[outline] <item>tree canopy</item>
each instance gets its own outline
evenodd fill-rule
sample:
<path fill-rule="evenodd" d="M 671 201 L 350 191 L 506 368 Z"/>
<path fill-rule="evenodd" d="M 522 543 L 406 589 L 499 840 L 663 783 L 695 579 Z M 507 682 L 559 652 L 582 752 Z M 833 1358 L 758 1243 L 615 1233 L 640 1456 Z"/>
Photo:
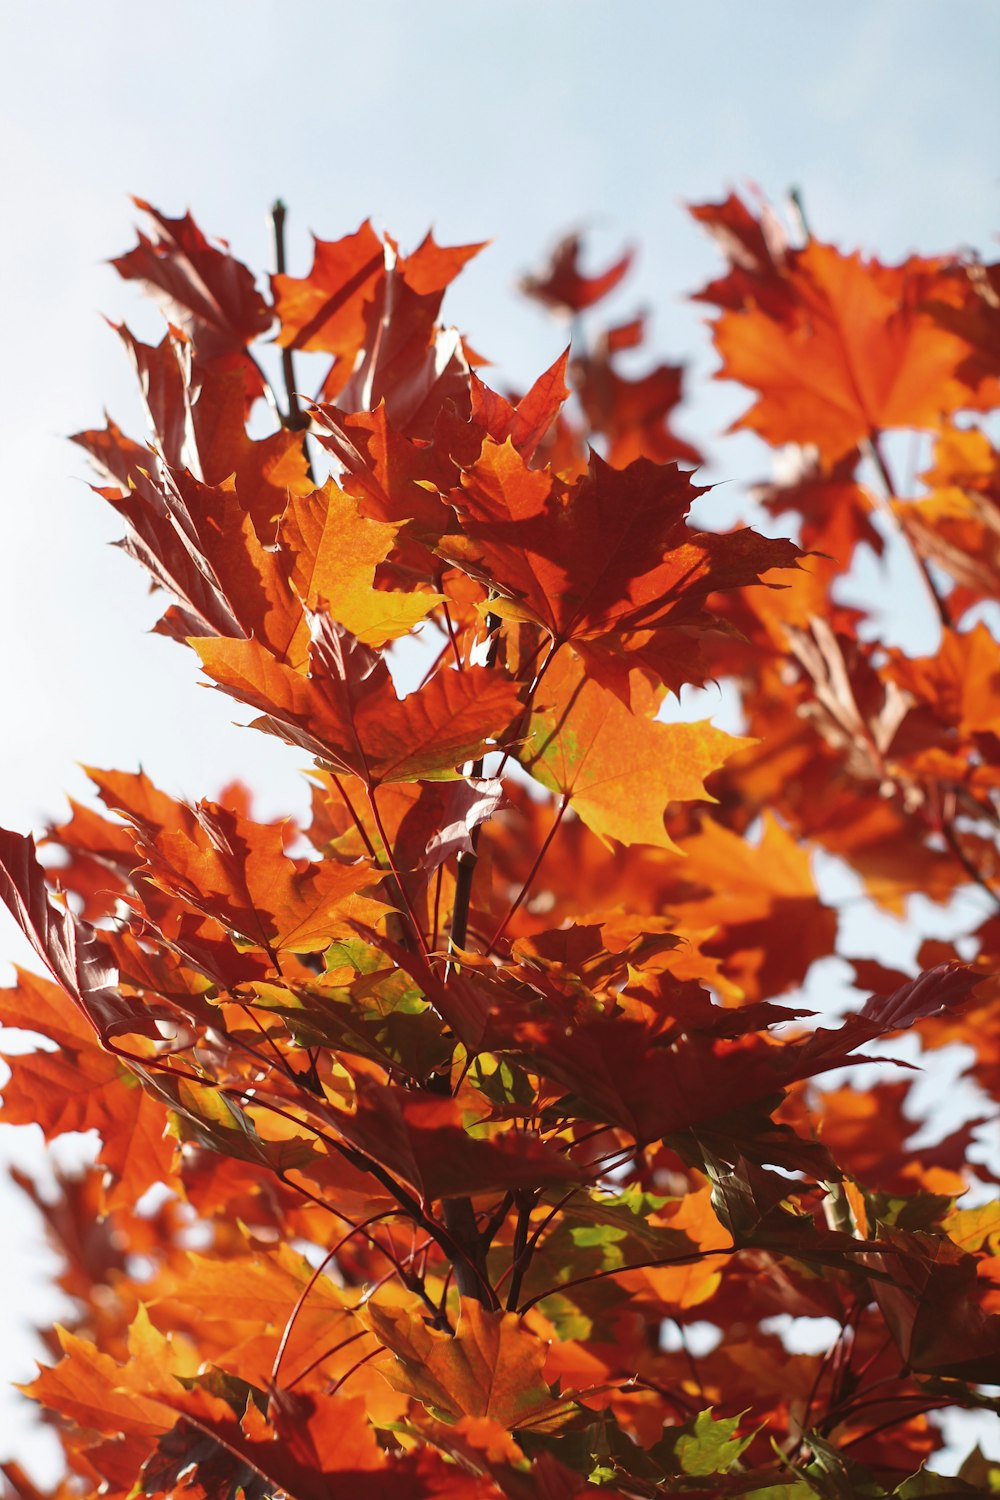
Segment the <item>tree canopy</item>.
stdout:
<path fill-rule="evenodd" d="M 48 1495 L 313 1500 L 578 1500 L 582 1497 L 981 1495 L 1000 1486 L 1000 1467 L 974 1450 L 955 1479 L 935 1476 L 942 1410 L 997 1410 L 1000 1358 L 998 1160 L 982 1145 L 998 1082 L 1000 603 L 1000 268 L 955 254 L 885 264 L 784 229 L 774 211 L 732 197 L 692 208 L 725 260 L 704 289 L 721 376 L 747 388 L 743 426 L 784 454 L 754 500 L 773 525 L 714 531 L 697 449 L 674 429 L 684 372 L 649 356 L 643 319 L 607 320 L 603 301 L 628 281 L 629 254 L 595 272 L 571 235 L 522 289 L 572 328 L 572 346 L 524 392 L 492 389 L 483 357 L 441 317 L 445 290 L 482 245 L 402 247 L 370 226 L 316 247 L 307 276 L 280 267 L 265 286 L 222 242 L 141 202 L 146 228 L 115 267 L 154 296 L 166 323 L 156 346 L 117 328 L 137 375 L 149 426 L 141 442 L 110 421 L 77 437 L 165 609 L 157 627 L 311 778 L 311 817 L 263 822 L 238 782 L 191 805 L 136 772 L 91 769 L 95 798 L 34 839 L 0 831 L 0 890 L 51 977 L 24 972 L 0 998 L 2 1024 L 46 1037 L 46 1049 L 11 1057 L 2 1120 L 100 1136 L 96 1163 L 62 1178 L 53 1202 L 26 1181 L 62 1254 L 72 1324 L 45 1334 L 52 1359 L 27 1390 L 60 1434 L 68 1474 Z M 801 993 L 815 963 L 838 952 L 838 905 L 817 888 L 818 855 L 852 873 L 869 902 L 900 915 L 917 893 L 952 911 L 955 937 L 923 941 L 915 973 L 854 955 L 857 998 L 845 1015 L 812 1014 Z M 925 1057 L 960 1042 L 972 1115 L 938 1141 L 919 1131 L 907 1066 L 885 1063 L 870 1086 L 841 1071 L 904 1030 Z M 913 557 L 914 600 L 938 622 L 938 649 L 917 657 L 884 640 L 881 603 L 845 590 L 860 555 L 890 542 Z M 741 732 L 677 718 L 680 689 L 725 682 Z M 401 679 L 395 646 L 420 640 L 423 680 Z M 314 398 L 300 394 L 303 354 L 325 357 Z M 38 1500 L 43 1491 L 8 1464 L 10 1494 Z M 911 434 L 916 471 L 898 473 L 898 434 Z M 830 1335 L 802 1353 L 792 1333 L 804 1326 Z"/>

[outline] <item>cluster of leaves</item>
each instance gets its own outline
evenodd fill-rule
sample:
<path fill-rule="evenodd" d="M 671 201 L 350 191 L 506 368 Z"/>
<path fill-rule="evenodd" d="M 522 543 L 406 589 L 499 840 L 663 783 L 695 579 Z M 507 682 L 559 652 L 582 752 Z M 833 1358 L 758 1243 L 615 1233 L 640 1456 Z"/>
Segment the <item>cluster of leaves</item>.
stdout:
<path fill-rule="evenodd" d="M 974 1453 L 954 1480 L 922 1468 L 941 1443 L 934 1411 L 997 1406 L 981 1386 L 1000 1381 L 1000 1218 L 990 1166 L 970 1159 L 975 1121 L 935 1145 L 914 1144 L 908 1085 L 893 1074 L 865 1092 L 815 1083 L 882 1035 L 909 1028 L 925 1049 L 967 1041 L 970 1079 L 989 1094 L 998 1071 L 1000 655 L 981 608 L 1000 599 L 1000 461 L 983 424 L 1000 395 L 1000 268 L 934 258 L 884 266 L 811 239 L 793 247 L 772 216 L 733 198 L 693 210 L 727 255 L 725 272 L 706 289 L 723 374 L 754 392 L 741 424 L 798 455 L 796 479 L 760 493 L 799 541 L 692 527 L 694 450 L 672 431 L 680 370 L 626 374 L 645 338 L 640 320 L 582 336 L 583 316 L 623 279 L 629 259 L 588 277 L 573 239 L 524 288 L 575 323 L 578 343 L 517 400 L 488 388 L 471 347 L 439 321 L 444 290 L 479 247 L 401 249 L 370 228 L 317 247 L 309 276 L 273 275 L 268 298 L 226 246 L 145 206 L 150 229 L 116 267 L 154 293 L 168 324 L 155 348 L 118 329 L 138 376 L 152 435 L 144 445 L 108 425 L 80 435 L 134 555 L 170 602 L 157 629 L 193 649 L 208 680 L 314 763 L 309 826 L 257 821 L 240 785 L 192 807 L 132 773 L 92 771 L 98 799 L 48 831 L 48 874 L 27 837 L 0 834 L 0 887 L 53 979 L 22 973 L 0 1006 L 3 1022 L 47 1037 L 47 1049 L 12 1058 L 3 1119 L 100 1135 L 98 1162 L 39 1205 L 62 1252 L 75 1323 L 49 1336 L 54 1359 L 28 1390 L 60 1432 L 69 1471 L 53 1495 L 568 1500 L 587 1494 L 787 1497 L 983 1493 L 999 1472 Z M 837 944 L 838 912 L 819 898 L 810 864 L 815 850 L 838 857 L 886 911 L 963 891 L 988 913 L 962 947 L 926 942 L 917 976 L 856 960 L 863 1005 L 835 1026 L 781 1002 Z M 880 550 L 891 528 L 911 547 L 942 629 L 937 653 L 917 660 L 878 642 L 877 622 L 834 592 L 860 543 Z M 721 678 L 740 694 L 746 737 L 662 717 L 671 694 Z M 933 457 L 915 499 L 890 478 L 884 433 L 927 433 Z M 388 672 L 394 644 L 416 633 L 424 645 L 424 680 L 402 697 Z M 834 1320 L 824 1353 L 793 1353 L 778 1317 Z M 293 361 L 299 352 L 326 356 L 316 401 L 300 404 Z M 286 389 L 280 402 L 262 373 L 261 341 L 276 326 Z M 10 1467 L 13 1494 L 41 1493 Z"/>

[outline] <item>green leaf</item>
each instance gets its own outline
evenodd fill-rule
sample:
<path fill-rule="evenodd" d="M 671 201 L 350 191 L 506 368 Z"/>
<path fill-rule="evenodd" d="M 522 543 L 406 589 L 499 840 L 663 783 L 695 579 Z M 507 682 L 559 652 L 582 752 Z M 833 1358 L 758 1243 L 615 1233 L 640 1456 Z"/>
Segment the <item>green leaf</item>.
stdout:
<path fill-rule="evenodd" d="M 878 1500 L 887 1493 L 867 1469 L 827 1442 L 812 1430 L 805 1436 L 813 1460 L 800 1471 L 816 1493 L 826 1500 L 839 1500 L 845 1496 L 869 1497 L 869 1500 Z"/>
<path fill-rule="evenodd" d="M 349 985 L 331 985 L 329 973 L 308 984 L 289 985 L 261 982 L 254 985 L 254 1006 L 281 1016 L 298 1046 L 322 1047 L 371 1058 L 381 1064 L 403 1069 L 412 1077 L 422 1077 L 448 1055 L 448 1045 L 442 1041 L 440 1020 L 402 971 L 384 969 L 361 975 Z"/>
<path fill-rule="evenodd" d="M 735 1436 L 742 1417 L 714 1419 L 711 1407 L 699 1413 L 694 1420 L 692 1433 L 681 1436 L 676 1442 L 674 1451 L 684 1473 L 693 1476 L 702 1476 L 727 1473 L 752 1441 L 755 1434 L 742 1438 Z"/>
<path fill-rule="evenodd" d="M 342 967 L 350 967 L 360 974 L 368 974 L 386 967 L 385 955 L 376 948 L 357 938 L 336 940 L 325 951 L 324 960 L 327 971 L 334 971 Z"/>
<path fill-rule="evenodd" d="M 987 1471 L 977 1470 L 976 1482 L 971 1483 L 961 1474 L 957 1477 L 942 1475 L 923 1470 L 907 1479 L 892 1492 L 893 1500 L 917 1500 L 924 1496 L 953 1497 L 957 1500 L 963 1495 L 982 1496 L 1000 1493 L 1000 1465 L 992 1464 Z"/>
<path fill-rule="evenodd" d="M 524 1069 L 507 1058 L 490 1053 L 480 1053 L 475 1058 L 469 1071 L 469 1078 L 473 1085 L 495 1104 L 502 1105 L 516 1104 L 528 1107 L 533 1104 L 536 1094 Z"/>

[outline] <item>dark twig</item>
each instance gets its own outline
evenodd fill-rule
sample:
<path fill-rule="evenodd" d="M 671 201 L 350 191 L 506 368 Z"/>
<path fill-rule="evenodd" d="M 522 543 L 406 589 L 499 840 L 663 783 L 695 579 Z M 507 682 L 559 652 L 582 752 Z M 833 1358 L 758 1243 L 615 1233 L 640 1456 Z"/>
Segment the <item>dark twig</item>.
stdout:
<path fill-rule="evenodd" d="M 285 387 L 288 414 L 283 419 L 286 429 L 303 432 L 303 446 L 310 483 L 316 483 L 305 435 L 309 427 L 309 419 L 302 411 L 299 403 L 295 378 L 292 348 L 285 346 L 281 350 L 282 375 Z M 276 271 L 280 275 L 286 274 L 285 233 L 286 205 L 279 197 L 272 206 L 271 216 L 274 239 Z"/>
<path fill-rule="evenodd" d="M 370 1224 L 402 1211 L 397 1209 L 391 1209 L 372 1216 L 362 1223 L 352 1227 L 327 1253 L 314 1271 L 299 1296 L 286 1322 L 276 1353 L 271 1372 L 271 1384 L 276 1386 L 281 1366 L 294 1325 L 307 1299 L 326 1268 L 338 1253 L 355 1234 L 363 1233 Z M 308 1371 L 302 1371 L 296 1379 L 300 1379 Z"/>
<path fill-rule="evenodd" d="M 506 1305 L 508 1311 L 516 1311 L 523 1279 L 531 1257 L 529 1246 L 529 1233 L 531 1216 L 537 1196 L 534 1192 L 515 1194 L 518 1201 L 518 1215 L 512 1249 L 512 1258 L 510 1282 Z"/>
<path fill-rule="evenodd" d="M 378 1355 L 384 1352 L 383 1347 L 380 1345 L 360 1359 L 343 1375 L 329 1386 L 327 1390 L 327 1395 L 333 1395 L 365 1364 Z"/>
<path fill-rule="evenodd" d="M 924 1415 L 935 1411 L 948 1409 L 953 1404 L 949 1399 L 927 1402 L 922 1393 L 920 1397 L 906 1398 L 896 1398 L 902 1400 L 919 1400 L 921 1404 L 914 1409 L 909 1409 L 901 1412 L 843 1443 L 841 1447 L 845 1451 L 873 1438 L 882 1432 L 911 1420 L 916 1416 Z"/>
<path fill-rule="evenodd" d="M 739 1247 L 732 1246 L 701 1250 L 681 1257 L 655 1257 L 634 1262 L 626 1266 L 610 1268 L 561 1282 L 530 1298 L 517 1310 L 522 1315 L 537 1303 L 552 1295 L 564 1292 L 573 1287 L 647 1267 L 695 1264 L 703 1260 L 717 1256 L 734 1254 Z"/>
<path fill-rule="evenodd" d="M 861 445 L 862 450 L 871 460 L 879 475 L 885 490 L 884 509 L 898 531 L 905 539 L 923 579 L 930 598 L 943 628 L 951 628 L 953 623 L 949 609 L 935 582 L 926 559 L 913 537 L 904 515 L 901 511 L 892 508 L 891 502 L 898 494 L 880 443 L 879 433 L 873 431 L 868 440 Z"/>
<path fill-rule="evenodd" d="M 331 774 L 331 781 L 353 822 L 367 852 L 375 865 L 379 864 L 375 848 L 360 817 L 339 777 L 335 774 Z"/>
<path fill-rule="evenodd" d="M 425 957 L 430 957 L 426 938 L 403 880 L 402 876 L 396 866 L 391 843 L 381 818 L 377 803 L 374 785 L 366 784 L 366 791 L 373 821 L 384 849 L 389 871 L 399 894 L 402 905 L 419 948 Z"/>
<path fill-rule="evenodd" d="M 539 849 L 529 872 L 519 892 L 487 945 L 486 954 L 492 953 L 519 908 L 529 893 L 540 868 L 569 806 L 570 798 L 568 793 L 564 793 L 559 802 L 554 820 Z"/>
<path fill-rule="evenodd" d="M 954 824 L 948 819 L 941 819 L 941 833 L 949 850 L 972 881 L 989 896 L 994 905 L 1000 908 L 1000 895 L 991 885 L 960 842 Z"/>
<path fill-rule="evenodd" d="M 481 1239 L 470 1197 L 447 1199 L 442 1207 L 445 1227 L 462 1252 L 462 1258 L 454 1262 L 455 1281 L 462 1296 L 473 1297 L 487 1307 L 495 1309 L 500 1305 L 488 1275 L 486 1263 L 486 1248 Z M 471 834 L 472 850 L 460 852 L 457 858 L 458 866 L 449 941 L 449 957 L 444 979 L 446 985 L 454 969 L 454 953 L 466 947 L 469 916 L 480 828 L 476 827 Z M 487 630 L 490 636 L 487 665 L 494 665 L 499 644 L 499 617 L 487 615 Z M 471 766 L 472 777 L 482 777 L 483 761 L 482 756 Z M 442 1074 L 435 1081 L 441 1092 L 450 1091 L 447 1076 Z"/>
<path fill-rule="evenodd" d="M 472 851 L 462 850 L 457 857 L 457 872 L 449 947 L 451 952 L 466 947 L 473 881 L 478 857 L 476 852 L 479 840 L 480 829 L 478 825 L 471 833 Z M 500 618 L 490 613 L 485 620 L 490 641 L 485 665 L 492 667 L 495 663 L 499 642 Z M 484 761 L 481 756 L 471 765 L 470 776 L 474 779 L 482 777 Z M 453 966 L 450 960 L 445 976 L 445 983 Z"/>
<path fill-rule="evenodd" d="M 357 1332 L 348 1336 L 326 1350 L 314 1359 L 283 1388 L 289 1391 L 318 1367 L 335 1354 L 366 1336 L 374 1337 L 370 1330 L 362 1329 Z"/>
<path fill-rule="evenodd" d="M 446 632 L 458 671 L 464 670 L 465 665 L 458 647 L 456 635 L 450 613 L 446 595 L 442 605 L 442 610 Z M 443 570 L 439 570 L 435 581 L 439 593 L 444 594 L 443 583 Z"/>

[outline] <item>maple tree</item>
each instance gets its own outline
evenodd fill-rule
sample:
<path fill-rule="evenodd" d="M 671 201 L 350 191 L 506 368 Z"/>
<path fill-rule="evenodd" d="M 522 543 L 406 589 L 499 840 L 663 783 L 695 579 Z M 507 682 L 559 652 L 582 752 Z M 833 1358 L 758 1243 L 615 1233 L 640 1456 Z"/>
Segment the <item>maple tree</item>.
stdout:
<path fill-rule="evenodd" d="M 1000 1224 L 995 1163 L 972 1152 L 975 1120 L 933 1145 L 914 1139 L 909 1080 L 885 1065 L 871 1087 L 821 1081 L 883 1036 L 907 1031 L 925 1052 L 964 1041 L 968 1080 L 993 1099 L 998 1077 L 1000 650 L 985 621 L 1000 596 L 1000 461 L 987 422 L 1000 397 L 999 269 L 953 256 L 885 265 L 784 233 L 774 213 L 732 198 L 693 209 L 727 259 L 706 289 L 721 372 L 753 395 L 740 424 L 797 453 L 796 475 L 758 496 L 798 539 L 694 527 L 696 451 L 673 431 L 681 371 L 628 375 L 643 323 L 589 329 L 631 256 L 591 276 L 572 236 L 523 289 L 575 324 L 574 346 L 520 396 L 490 389 L 479 356 L 440 317 L 445 289 L 480 246 L 401 248 L 370 228 L 317 246 L 308 276 L 286 272 L 278 208 L 278 268 L 266 293 L 224 244 L 141 203 L 149 228 L 115 266 L 158 299 L 167 327 L 156 347 L 118 330 L 138 375 L 151 435 L 137 443 L 114 424 L 78 435 L 126 529 L 123 544 L 169 601 L 157 630 L 191 647 L 206 678 L 311 763 L 311 819 L 260 822 L 242 785 L 190 806 L 135 773 L 92 770 L 97 800 L 46 831 L 47 869 L 29 837 L 0 832 L 0 890 L 52 978 L 21 971 L 0 1016 L 49 1044 L 11 1059 L 2 1119 L 100 1136 L 96 1163 L 63 1177 L 51 1202 L 23 1178 L 62 1254 L 73 1325 L 45 1334 L 52 1360 L 27 1389 L 61 1437 L 68 1473 L 50 1495 L 567 1500 L 587 1494 L 781 1497 L 979 1494 L 998 1488 L 1000 1469 L 974 1451 L 954 1479 L 925 1468 L 942 1443 L 935 1412 L 996 1409 L 1000 1367 Z M 838 943 L 838 915 L 813 876 L 813 854 L 835 856 L 883 911 L 973 892 L 977 917 L 954 941 L 925 940 L 915 975 L 856 958 L 858 1003 L 836 1024 L 786 1002 Z M 858 545 L 880 550 L 891 533 L 913 553 L 941 636 L 934 654 L 915 658 L 879 639 L 877 613 L 842 601 Z M 743 735 L 663 717 L 671 694 L 722 679 L 740 699 Z M 893 479 L 887 434 L 918 432 L 930 449 L 921 483 Z M 402 693 L 388 671 L 395 643 L 416 634 L 424 644 L 424 681 Z M 825 1349 L 797 1353 L 779 1318 L 833 1321 Z M 326 356 L 314 402 L 298 395 L 298 354 Z M 285 388 L 275 396 L 263 343 L 275 329 Z M 43 1492 L 8 1464 L 10 1494 L 36 1500 Z"/>

